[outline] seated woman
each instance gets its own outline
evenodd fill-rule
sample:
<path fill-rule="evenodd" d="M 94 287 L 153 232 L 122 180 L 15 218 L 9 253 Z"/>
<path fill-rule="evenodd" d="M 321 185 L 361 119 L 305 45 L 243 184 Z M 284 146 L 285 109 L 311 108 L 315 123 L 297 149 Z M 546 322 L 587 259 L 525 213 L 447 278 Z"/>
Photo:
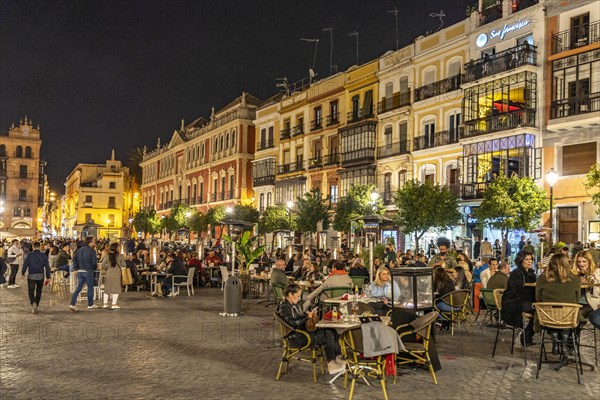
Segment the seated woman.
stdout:
<path fill-rule="evenodd" d="M 600 283 L 600 268 L 596 267 L 594 260 L 590 252 L 586 250 L 584 250 L 577 253 L 574 260 L 573 274 L 580 277 L 582 283 Z M 600 286 L 594 286 L 586 289 L 582 289 L 579 304 L 582 304 L 581 313 L 582 317 L 586 319 L 588 318 L 589 314 L 600 306 Z"/>
<path fill-rule="evenodd" d="M 531 314 L 535 313 L 531 304 L 535 301 L 535 287 L 524 286 L 527 283 L 535 283 L 537 278 L 533 268 L 533 257 L 530 252 L 522 250 L 516 255 L 515 260 L 516 268 L 510 273 L 506 290 L 504 292 L 502 298 L 502 320 L 508 324 L 519 328 L 523 328 L 523 322 L 522 313 L 525 312 Z M 533 344 L 533 337 L 534 333 L 533 324 L 533 319 L 529 319 L 529 323 L 524 329 L 524 334 L 521 334 L 520 341 L 523 346 L 528 346 Z"/>
<path fill-rule="evenodd" d="M 396 282 L 392 280 L 389 270 L 386 267 L 382 266 L 377 269 L 374 281 L 368 294 L 369 297 L 373 298 L 377 298 L 381 300 L 381 302 L 371 302 L 369 303 L 375 310 L 378 315 L 386 315 L 391 308 L 389 303 L 392 299 L 392 283 L 393 281 L 394 300 L 395 302 L 400 301 L 400 288 Z"/>
<path fill-rule="evenodd" d="M 454 278 L 454 284 L 455 290 L 459 290 L 464 289 L 470 290 L 470 283 L 466 275 L 465 270 L 462 266 L 457 266 L 454 270 L 453 274 Z"/>
<path fill-rule="evenodd" d="M 297 280 L 301 279 L 306 276 L 309 272 L 311 267 L 311 261 L 308 259 L 303 259 L 303 265 L 291 274 L 292 277 Z"/>
<path fill-rule="evenodd" d="M 321 276 L 321 274 L 317 263 L 315 262 L 311 263 L 309 262 L 308 270 L 303 274 L 302 279 L 303 280 L 320 280 Z"/>
<path fill-rule="evenodd" d="M 302 292 L 299 286 L 295 284 L 290 284 L 282 291 L 285 299 L 278 307 L 278 313 L 283 320 L 295 329 L 306 330 L 306 320 L 313 317 L 313 311 L 304 312 L 299 304 Z M 309 332 L 311 339 L 314 344 L 325 346 L 325 351 L 328 364 L 328 369 L 330 374 L 335 374 L 344 370 L 345 366 L 340 357 L 341 352 L 336 331 L 332 329 L 318 329 L 314 332 Z M 287 338 L 292 346 L 302 346 L 307 344 L 307 340 L 305 336 L 297 333 L 291 333 Z"/>
<path fill-rule="evenodd" d="M 349 271 L 349 276 L 351 277 L 360 276 L 364 277 L 368 279 L 369 277 L 369 272 L 364 266 L 363 260 L 359 257 L 358 256 L 350 268 Z"/>
<path fill-rule="evenodd" d="M 581 295 L 581 280 L 570 271 L 569 258 L 564 254 L 554 254 L 543 274 L 538 277 L 535 292 L 537 302 L 544 302 L 567 303 L 577 304 Z M 556 370 L 567 364 L 568 354 L 568 346 L 562 346 L 563 356 L 561 362 L 557 365 Z M 561 340 L 566 340 L 565 330 L 560 330 L 549 333 L 556 338 L 561 334 Z M 539 332 L 541 328 L 535 316 L 535 330 Z M 553 346 L 552 354 L 557 354 L 558 346 Z"/>
<path fill-rule="evenodd" d="M 436 267 L 433 272 L 433 285 L 435 294 L 434 301 L 438 309 L 444 312 L 458 311 L 460 309 L 457 307 L 452 307 L 448 304 L 442 301 L 441 302 L 441 298 L 455 290 L 454 282 L 450 277 L 446 269 L 441 267 Z"/>

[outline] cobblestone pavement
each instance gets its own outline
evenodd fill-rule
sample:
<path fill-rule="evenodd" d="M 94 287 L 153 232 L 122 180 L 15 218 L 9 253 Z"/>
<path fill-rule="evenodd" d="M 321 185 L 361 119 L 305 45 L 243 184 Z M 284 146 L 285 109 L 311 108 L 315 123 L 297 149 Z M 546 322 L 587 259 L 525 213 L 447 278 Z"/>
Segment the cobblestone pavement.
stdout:
<path fill-rule="evenodd" d="M 330 386 L 326 376 L 319 376 L 319 383 L 312 383 L 311 364 L 298 361 L 292 364 L 291 373 L 275 380 L 280 355 L 279 334 L 272 320 L 273 307 L 265 307 L 252 300 L 244 300 L 244 315 L 237 318 L 219 317 L 224 305 L 220 289 L 199 289 L 193 297 L 151 298 L 144 292 L 123 293 L 120 300 L 121 310 L 89 310 L 83 305 L 78 313 L 69 312 L 67 295 L 50 294 L 46 287 L 38 315 L 31 314 L 25 287 L 12 290 L 0 289 L 0 399 L 64 398 L 91 399 L 103 398 L 184 399 L 341 399 L 349 396 L 342 379 Z M 461 399 L 481 398 L 494 399 L 598 399 L 600 391 L 600 374 L 585 367 L 581 385 L 577 385 L 574 367 L 570 366 L 558 372 L 543 367 L 539 380 L 535 380 L 534 350 L 530 350 L 528 365 L 524 365 L 520 346 L 510 355 L 510 331 L 503 331 L 503 340 L 494 359 L 490 357 L 495 331 L 478 323 L 470 334 L 463 330 L 453 337 L 445 333 L 438 335 L 438 346 L 443 368 L 437 375 L 439 384 L 435 386 L 426 370 L 401 369 L 396 386 L 388 380 L 388 398 Z M 356 384 L 355 399 L 383 399 L 380 387 Z M 585 350 L 585 359 L 594 360 L 591 351 Z"/>

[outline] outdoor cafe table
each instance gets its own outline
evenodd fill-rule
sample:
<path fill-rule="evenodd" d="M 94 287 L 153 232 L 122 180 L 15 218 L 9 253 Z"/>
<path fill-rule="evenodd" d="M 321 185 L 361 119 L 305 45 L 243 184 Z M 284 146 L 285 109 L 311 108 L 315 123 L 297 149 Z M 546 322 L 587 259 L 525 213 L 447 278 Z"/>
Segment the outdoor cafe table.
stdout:
<path fill-rule="evenodd" d="M 382 302 L 381 298 L 361 297 L 360 295 L 358 299 L 355 299 L 353 295 L 349 295 L 347 299 L 342 298 L 344 296 L 331 298 L 323 299 L 323 302 L 326 303 L 344 305 L 350 302 L 359 301 L 357 302 L 367 303 Z"/>
<path fill-rule="evenodd" d="M 305 280 L 301 280 L 296 282 L 300 288 L 304 291 L 311 292 L 322 284 L 322 281 L 316 280 L 312 283 L 309 281 Z"/>
<path fill-rule="evenodd" d="M 598 287 L 600 286 L 600 282 L 596 283 L 591 283 L 593 284 L 587 283 L 582 283 L 581 286 L 582 289 L 585 289 L 593 287 Z M 524 286 L 529 287 L 536 287 L 536 282 L 533 282 L 529 283 L 525 283 Z"/>

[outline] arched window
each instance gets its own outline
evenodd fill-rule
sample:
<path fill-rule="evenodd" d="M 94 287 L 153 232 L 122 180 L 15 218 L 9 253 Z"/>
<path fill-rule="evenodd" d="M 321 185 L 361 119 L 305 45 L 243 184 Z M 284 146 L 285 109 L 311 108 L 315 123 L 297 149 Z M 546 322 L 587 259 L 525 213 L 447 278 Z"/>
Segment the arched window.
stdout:
<path fill-rule="evenodd" d="M 235 147 L 236 143 L 236 132 L 232 132 L 231 139 L 231 147 Z"/>
<path fill-rule="evenodd" d="M 229 132 L 227 132 L 226 135 L 225 140 L 224 149 L 228 149 L 229 147 Z"/>
<path fill-rule="evenodd" d="M 0 157 L 6 157 L 6 146 L 3 144 L 1 144 L 0 147 Z"/>
<path fill-rule="evenodd" d="M 23 157 L 23 150 L 22 146 L 17 146 L 16 149 L 16 157 Z"/>
<path fill-rule="evenodd" d="M 447 77 L 452 77 L 457 75 L 460 74 L 461 66 L 461 60 L 459 59 L 454 59 L 448 64 L 448 68 Z"/>
<path fill-rule="evenodd" d="M 32 150 L 30 146 L 27 146 L 25 150 L 25 157 L 28 158 L 32 158 Z"/>

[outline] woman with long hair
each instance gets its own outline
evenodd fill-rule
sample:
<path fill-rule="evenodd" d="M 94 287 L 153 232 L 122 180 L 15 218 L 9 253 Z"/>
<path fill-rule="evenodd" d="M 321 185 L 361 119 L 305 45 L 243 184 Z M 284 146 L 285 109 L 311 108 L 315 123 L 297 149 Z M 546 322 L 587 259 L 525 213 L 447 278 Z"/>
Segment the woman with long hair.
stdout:
<path fill-rule="evenodd" d="M 592 254 L 586 250 L 582 250 L 577 253 L 574 258 L 572 271 L 574 275 L 579 276 L 583 283 L 592 284 L 596 284 L 600 283 L 600 269 L 596 265 Z M 586 320 L 591 312 L 600 307 L 600 286 L 591 286 L 586 289 L 582 289 L 581 296 L 579 303 L 582 304 L 581 314 Z"/>
<path fill-rule="evenodd" d="M 118 298 L 121 291 L 121 269 L 126 267 L 125 261 L 123 257 L 119 252 L 118 243 L 114 242 L 108 247 L 108 251 L 101 263 L 101 271 L 105 274 L 103 299 L 104 301 L 103 308 L 106 309 L 110 306 L 108 304 L 110 296 L 112 298 L 112 302 L 111 309 L 115 310 L 120 308 L 117 304 Z"/>
<path fill-rule="evenodd" d="M 396 282 L 392 278 L 389 270 L 386 266 L 382 266 L 377 269 L 373 283 L 370 290 L 369 297 L 381 299 L 381 302 L 371 302 L 369 303 L 379 315 L 386 315 L 390 308 L 389 302 L 392 300 L 392 286 L 393 284 L 394 297 L 394 301 L 400 301 L 400 288 Z"/>
<path fill-rule="evenodd" d="M 470 284 L 468 279 L 465 273 L 465 268 L 461 266 L 457 266 L 454 270 L 453 274 L 454 276 L 454 285 L 456 290 L 467 289 L 471 290 L 470 289 Z"/>

